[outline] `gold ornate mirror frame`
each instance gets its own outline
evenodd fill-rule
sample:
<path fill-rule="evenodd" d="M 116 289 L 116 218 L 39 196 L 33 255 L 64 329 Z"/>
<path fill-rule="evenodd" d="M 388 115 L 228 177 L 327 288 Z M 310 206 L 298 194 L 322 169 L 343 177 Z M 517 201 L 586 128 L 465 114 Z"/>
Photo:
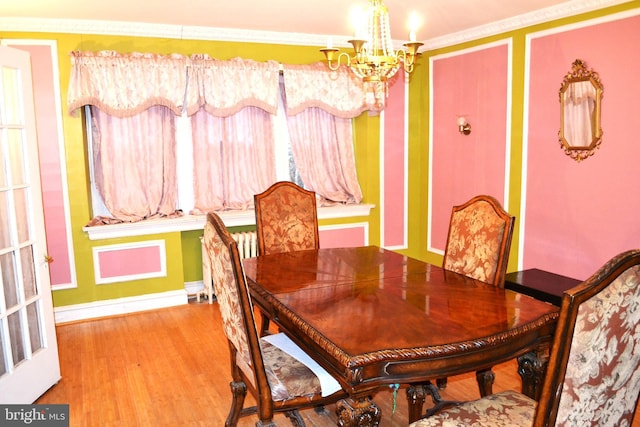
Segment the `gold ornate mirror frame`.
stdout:
<path fill-rule="evenodd" d="M 577 58 L 573 63 L 570 71 L 565 75 L 559 92 L 561 116 L 559 136 L 559 143 L 567 155 L 579 162 L 594 154 L 595 150 L 599 148 L 602 140 L 601 117 L 601 103 L 603 88 L 597 73 L 592 70 L 587 69 L 585 62 Z"/>

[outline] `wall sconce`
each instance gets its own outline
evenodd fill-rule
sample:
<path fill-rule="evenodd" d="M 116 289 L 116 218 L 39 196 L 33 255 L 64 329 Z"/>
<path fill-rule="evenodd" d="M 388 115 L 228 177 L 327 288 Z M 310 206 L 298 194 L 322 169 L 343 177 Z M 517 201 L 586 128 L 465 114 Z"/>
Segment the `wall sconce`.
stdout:
<path fill-rule="evenodd" d="M 465 135 L 469 135 L 471 131 L 471 127 L 464 116 L 459 116 L 458 121 L 459 132 Z"/>

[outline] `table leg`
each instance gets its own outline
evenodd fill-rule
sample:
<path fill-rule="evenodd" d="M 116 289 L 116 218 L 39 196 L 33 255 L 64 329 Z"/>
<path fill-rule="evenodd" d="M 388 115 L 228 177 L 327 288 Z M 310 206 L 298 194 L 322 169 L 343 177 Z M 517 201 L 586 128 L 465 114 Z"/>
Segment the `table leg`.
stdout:
<path fill-rule="evenodd" d="M 523 356 L 518 357 L 518 373 L 521 377 L 522 381 L 522 393 L 535 400 L 539 400 L 549 357 L 548 352 L 548 346 L 542 349 L 524 354 Z"/>
<path fill-rule="evenodd" d="M 375 427 L 379 426 L 381 416 L 381 412 L 375 403 L 368 397 L 363 397 L 359 398 L 349 398 L 338 401 L 336 405 L 336 412 L 338 416 L 338 426 L 343 427 Z"/>
<path fill-rule="evenodd" d="M 408 411 L 408 420 L 410 424 L 425 416 L 428 417 L 447 407 L 459 404 L 461 402 L 453 401 L 443 400 L 439 393 L 438 388 L 433 382 L 429 381 L 423 384 L 410 384 L 407 389 Z M 421 411 L 427 394 L 431 396 L 434 405 L 424 413 Z"/>
<path fill-rule="evenodd" d="M 423 404 L 424 404 L 426 398 L 427 392 L 425 388 L 422 384 L 418 385 L 411 384 L 407 387 L 406 392 L 408 404 L 408 419 L 409 423 L 413 422 L 419 419 L 422 415 Z"/>

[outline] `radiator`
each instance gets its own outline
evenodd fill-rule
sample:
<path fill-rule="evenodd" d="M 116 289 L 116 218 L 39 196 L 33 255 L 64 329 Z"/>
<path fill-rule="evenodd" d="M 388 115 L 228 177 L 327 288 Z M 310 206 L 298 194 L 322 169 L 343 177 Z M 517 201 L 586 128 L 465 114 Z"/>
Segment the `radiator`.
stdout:
<path fill-rule="evenodd" d="M 231 234 L 235 241 L 237 242 L 240 256 L 241 259 L 257 256 L 258 251 L 257 246 L 257 235 L 255 231 L 251 231 L 247 232 L 237 232 Z"/>
<path fill-rule="evenodd" d="M 232 233 L 232 236 L 237 243 L 241 259 L 257 256 L 257 236 L 255 231 L 251 231 L 249 232 L 240 232 Z M 197 301 L 199 302 L 201 296 L 206 296 L 211 304 L 215 298 L 213 291 L 213 285 L 211 279 L 209 262 L 204 245 L 202 241 L 202 255 L 203 277 L 203 288 L 196 293 Z"/>

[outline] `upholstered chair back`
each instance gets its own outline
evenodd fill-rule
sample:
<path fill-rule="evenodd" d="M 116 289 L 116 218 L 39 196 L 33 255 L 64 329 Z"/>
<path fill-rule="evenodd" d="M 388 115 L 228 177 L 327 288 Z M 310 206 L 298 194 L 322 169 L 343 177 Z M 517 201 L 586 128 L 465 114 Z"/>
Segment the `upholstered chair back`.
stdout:
<path fill-rule="evenodd" d="M 261 255 L 299 250 L 314 249 L 319 248 L 319 241 L 316 197 L 315 192 L 306 190 L 293 183 L 282 181 L 274 184 L 262 193 L 254 195 L 258 249 Z"/>
<path fill-rule="evenodd" d="M 640 392 L 640 249 L 622 252 L 610 260 L 586 281 L 564 293 L 557 327 L 551 347 L 551 352 L 540 397 L 538 402 L 518 392 L 507 390 L 445 409 L 430 417 L 423 417 L 409 427 L 431 427 L 467 425 L 501 427 L 521 427 L 632 426 Z"/>
<path fill-rule="evenodd" d="M 500 203 L 495 198 L 485 195 L 481 195 L 473 198 L 464 204 L 453 207 L 451 217 L 443 264 L 443 268 L 500 287 L 504 286 L 507 266 L 515 218 L 503 209 Z"/>
<path fill-rule="evenodd" d="M 256 414 L 260 420 L 255 425 L 264 426 L 274 426 L 273 417 L 275 412 L 283 412 L 295 426 L 305 426 L 298 409 L 319 407 L 345 398 L 346 394 L 338 382 L 319 366 L 312 370 L 298 358 L 305 352 L 283 333 L 273 334 L 259 338 L 249 290 L 236 243 L 217 214 L 209 212 L 204 229 L 204 248 L 206 252 L 222 319 L 223 329 L 229 344 L 232 380 L 231 384 L 232 402 L 225 426 L 236 427 L 240 417 Z M 244 407 L 245 397 L 249 389 L 256 400 L 256 406 Z"/>
<path fill-rule="evenodd" d="M 553 344 L 558 354 L 550 360 L 542 396 L 536 412 L 536 425 L 542 425 L 542 420 L 549 414 L 549 425 L 564 426 L 631 426 L 638 401 L 640 387 L 640 250 L 633 250 L 622 254 L 612 259 L 587 281 L 569 291 L 563 300 L 558 328 Z"/>
<path fill-rule="evenodd" d="M 237 353 L 237 363 L 249 377 L 253 378 L 251 353 L 248 333 L 252 331 L 248 328 L 254 323 L 253 317 L 247 318 L 247 311 L 243 308 L 243 304 L 250 304 L 250 301 L 242 301 L 242 296 L 238 289 L 239 285 L 236 281 L 235 267 L 231 257 L 231 251 L 235 243 L 222 222 L 216 214 L 208 213 L 204 230 L 204 249 L 207 254 L 210 266 L 211 276 L 217 301 L 218 301 L 222 318 L 224 332 L 231 346 L 233 351 Z M 253 312 L 249 309 L 248 314 Z"/>

